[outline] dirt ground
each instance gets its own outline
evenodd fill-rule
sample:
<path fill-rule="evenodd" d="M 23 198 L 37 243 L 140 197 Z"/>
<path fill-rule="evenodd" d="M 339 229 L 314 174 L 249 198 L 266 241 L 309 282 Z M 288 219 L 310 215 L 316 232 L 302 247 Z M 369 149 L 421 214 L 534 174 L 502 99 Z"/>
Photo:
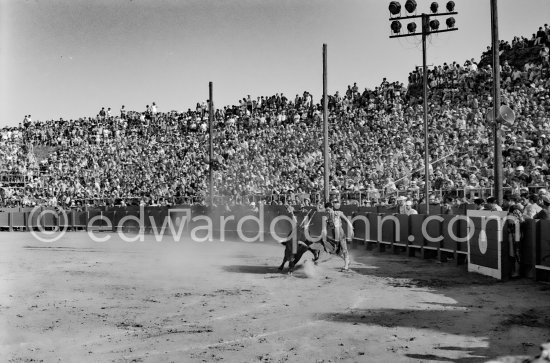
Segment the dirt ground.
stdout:
<path fill-rule="evenodd" d="M 482 362 L 501 355 L 537 355 L 541 342 L 550 341 L 550 286 L 525 279 L 503 282 L 466 272 L 465 266 L 366 250 L 361 246 L 352 250 L 352 273 L 340 272 L 343 260 L 323 254 L 320 264 L 307 277 L 308 268 L 299 268 L 292 277 L 277 271 L 284 249 L 275 243 L 211 242 L 175 242 L 167 238 L 160 242 L 147 235 L 144 242 L 124 243 L 114 233 L 106 243 L 92 242 L 84 232 L 69 232 L 59 242 L 40 243 L 27 232 L 0 233 L 0 357 L 2 362 L 447 362 Z"/>

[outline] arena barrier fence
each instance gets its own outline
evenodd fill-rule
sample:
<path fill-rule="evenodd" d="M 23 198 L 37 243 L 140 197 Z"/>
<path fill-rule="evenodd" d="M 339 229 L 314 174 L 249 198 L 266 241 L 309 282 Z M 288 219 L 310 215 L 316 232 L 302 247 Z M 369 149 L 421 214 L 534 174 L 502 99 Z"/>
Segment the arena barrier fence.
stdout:
<path fill-rule="evenodd" d="M 342 210 L 354 224 L 353 249 L 362 244 L 367 249 L 378 248 L 381 252 L 388 248 L 394 253 L 405 253 L 409 256 L 453 260 L 458 264 L 466 262 L 469 270 L 504 280 L 509 278 L 514 264 L 512 251 L 514 238 L 519 241 L 521 276 L 539 280 L 548 280 L 550 276 L 550 220 L 526 220 L 519 228 L 519 233 L 511 234 L 512 222 L 506 220 L 496 221 L 495 216 L 502 218 L 506 214 L 497 215 L 493 212 L 467 210 L 465 214 L 412 215 L 398 214 L 395 208 L 375 207 L 361 207 L 353 205 L 343 205 Z M 238 206 L 229 211 L 222 207 L 211 208 L 204 206 L 183 205 L 170 207 L 123 207 L 92 209 L 85 211 L 62 211 L 54 208 L 40 207 L 33 209 L 23 208 L 0 212 L 0 230 L 19 230 L 28 231 L 40 228 L 66 230 L 77 230 L 81 229 L 110 232 L 127 231 L 161 234 L 166 234 L 181 231 L 181 237 L 205 240 L 244 240 L 249 242 L 281 240 L 288 237 L 292 229 L 291 216 L 286 207 L 281 205 L 267 206 L 253 212 L 248 206 Z M 323 234 L 325 212 L 317 212 L 310 221 L 309 232 L 312 237 L 319 237 Z M 295 212 L 296 223 L 300 224 L 309 209 L 305 208 Z M 277 217 L 278 222 L 269 228 Z"/>

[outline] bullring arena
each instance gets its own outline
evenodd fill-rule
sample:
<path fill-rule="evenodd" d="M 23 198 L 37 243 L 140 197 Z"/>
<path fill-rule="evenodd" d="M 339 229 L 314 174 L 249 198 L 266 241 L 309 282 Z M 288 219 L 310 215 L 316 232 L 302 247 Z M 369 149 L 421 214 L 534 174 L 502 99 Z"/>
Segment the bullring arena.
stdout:
<path fill-rule="evenodd" d="M 312 255 L 307 252 L 292 276 L 278 270 L 285 249 L 274 240 L 243 242 L 230 233 L 224 239 L 200 242 L 197 233 L 192 240 L 188 230 L 178 237 L 173 233 L 139 233 L 131 228 L 117 228 L 107 230 L 98 218 L 88 230 L 64 231 L 3 232 L 0 246 L 1 290 L 0 310 L 1 354 L 9 362 L 101 361 L 106 362 L 391 362 L 481 362 L 505 355 L 532 357 L 538 353 L 540 343 L 550 339 L 548 304 L 550 287 L 527 279 L 500 282 L 493 278 L 467 272 L 466 264 L 458 264 L 451 258 L 445 261 L 407 256 L 403 251 L 381 252 L 381 248 L 356 240 L 351 249 L 351 272 L 341 272 L 342 259 L 324 252 L 316 266 L 311 261 Z M 244 222 L 245 240 L 256 234 L 251 223 Z M 40 225 L 41 219 L 29 224 Z"/>
<path fill-rule="evenodd" d="M 341 0 L 225 0 L 106 0 L 0 1 L 0 311 L 0 363 L 99 362 L 205 362 L 324 363 L 449 362 L 550 363 L 550 9 L 549 0 L 419 1 Z"/>

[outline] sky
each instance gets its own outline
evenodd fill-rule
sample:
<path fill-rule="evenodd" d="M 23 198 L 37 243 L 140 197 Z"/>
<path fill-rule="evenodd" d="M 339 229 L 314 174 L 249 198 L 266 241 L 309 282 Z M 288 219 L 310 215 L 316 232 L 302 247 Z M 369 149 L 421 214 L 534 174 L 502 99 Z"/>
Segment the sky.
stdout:
<path fill-rule="evenodd" d="M 235 104 L 243 97 L 269 96 L 281 92 L 293 99 L 296 94 L 309 91 L 317 102 L 322 95 L 322 46 L 327 43 L 328 93 L 343 92 L 355 81 L 361 89 L 378 87 L 383 78 L 406 83 L 409 72 L 422 64 L 421 38 L 415 37 L 390 39 L 389 1 L 375 0 L 0 0 L 0 126 L 16 126 L 29 113 L 33 120 L 53 120 L 95 116 L 102 107 L 111 107 L 117 114 L 122 104 L 131 110 L 142 111 L 154 101 L 161 111 L 184 110 L 208 99 L 208 83 L 213 81 L 213 99 L 216 107 Z M 479 57 L 491 42 L 490 0 L 456 0 L 456 31 L 430 36 L 427 49 L 427 64 L 440 64 Z M 550 22 L 550 0 L 498 0 L 499 38 L 511 41 L 516 34 L 530 37 L 540 26 Z M 431 1 L 418 0 L 417 13 L 428 12 Z M 440 1 L 440 10 L 444 9 L 446 1 Z M 440 17 L 443 29 L 445 17 Z"/>

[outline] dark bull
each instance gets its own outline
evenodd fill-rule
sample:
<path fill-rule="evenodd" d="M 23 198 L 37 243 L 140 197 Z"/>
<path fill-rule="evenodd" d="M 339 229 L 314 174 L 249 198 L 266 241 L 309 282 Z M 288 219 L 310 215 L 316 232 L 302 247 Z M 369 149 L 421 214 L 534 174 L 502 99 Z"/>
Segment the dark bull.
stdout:
<path fill-rule="evenodd" d="M 304 218 L 303 220 L 297 228 L 295 238 L 292 236 L 293 232 L 292 230 L 284 241 L 280 243 L 285 246 L 284 256 L 282 264 L 279 266 L 279 270 L 283 270 L 286 262 L 289 262 L 289 267 L 288 274 L 292 273 L 296 264 L 300 261 L 300 260 L 305 252 L 310 251 L 314 257 L 313 261 L 316 262 L 319 258 L 321 250 L 323 247 L 322 243 L 311 240 L 305 232 L 309 226 L 311 219 L 316 212 L 315 210 L 311 210 Z M 296 243 L 295 253 L 293 253 L 293 244 Z"/>

